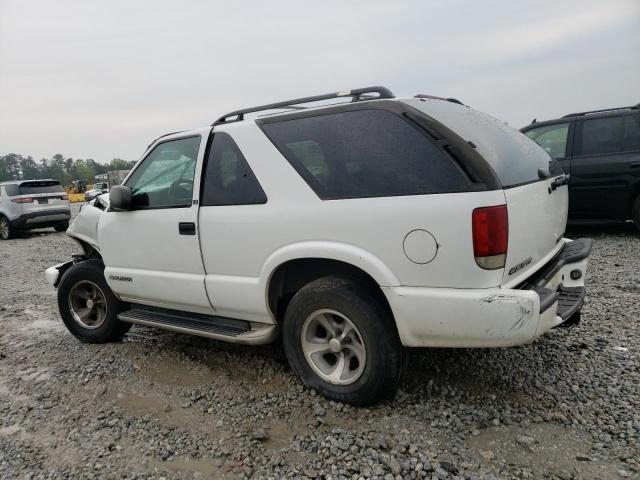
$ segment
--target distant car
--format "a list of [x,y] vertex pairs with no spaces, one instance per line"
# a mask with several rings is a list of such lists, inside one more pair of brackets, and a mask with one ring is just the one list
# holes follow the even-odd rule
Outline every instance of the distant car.
[[70,206],[66,192],[57,180],[46,179],[42,180],[14,181],[0,183],[0,239],[7,240],[14,236],[17,230],[27,230],[37,228],[54,227],[56,231],[64,231],[69,227],[70,211]]
[[559,161],[565,173],[569,174],[569,218],[571,222],[597,223],[633,221],[640,230],[640,104],[634,106],[569,114],[561,118],[542,122],[534,122],[520,130],[545,149],[550,156]]
[[94,184],[94,188],[85,192],[85,199],[86,201],[90,201],[94,199],[98,196],[100,195],[108,192],[107,184],[103,184]]

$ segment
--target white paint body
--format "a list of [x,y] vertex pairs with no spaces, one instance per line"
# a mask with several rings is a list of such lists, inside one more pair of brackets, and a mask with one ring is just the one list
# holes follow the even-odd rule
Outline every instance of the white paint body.
[[[513,288],[543,266],[568,240],[561,238],[566,222],[568,198],[566,185],[549,195],[550,179],[510,189],[461,193],[339,200],[321,200],[311,189],[252,120],[216,126],[215,132],[225,131],[235,140],[269,199],[264,205],[198,206],[200,183],[205,145],[212,128],[171,135],[162,140],[199,134],[202,139],[194,180],[193,206],[186,208],[113,212],[86,206],[69,230],[69,234],[94,246],[104,258],[106,282],[123,301],[246,320],[257,326],[277,323],[266,297],[273,272],[286,261],[307,258],[323,258],[346,262],[368,273],[380,286],[390,305],[403,345],[415,347],[486,347],[525,344],[561,322],[554,306],[541,315],[538,295],[532,291]],[[505,269],[483,270],[474,261],[471,218],[474,208],[507,204],[510,225],[507,264]],[[583,285],[584,279],[567,281],[569,269],[586,270],[586,261],[564,267],[549,283],[559,282],[565,275],[565,286]],[[197,234],[192,236],[178,235],[178,222],[196,222]],[[509,267],[531,257],[530,265],[510,277]],[[133,282],[118,281],[116,277],[131,277]],[[427,233],[407,237],[416,230]]]

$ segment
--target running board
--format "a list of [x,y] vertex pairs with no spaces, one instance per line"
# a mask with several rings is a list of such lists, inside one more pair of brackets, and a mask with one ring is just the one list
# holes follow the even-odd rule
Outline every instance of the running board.
[[226,341],[235,343],[260,344],[269,343],[277,336],[277,326],[272,324],[254,324],[252,329],[252,324],[246,321],[217,316],[172,310],[142,305],[133,305],[130,309],[120,313],[118,319],[125,322],[159,328],[167,330]]

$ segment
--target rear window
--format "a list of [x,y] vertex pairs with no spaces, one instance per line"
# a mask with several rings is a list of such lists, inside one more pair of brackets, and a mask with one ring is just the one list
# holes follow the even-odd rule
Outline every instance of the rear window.
[[468,184],[456,165],[429,140],[422,132],[397,115],[383,110],[357,110],[275,122],[261,125],[263,131],[321,199],[341,199],[442,193],[468,190]]
[[476,146],[478,151],[493,169],[504,187],[511,187],[539,180],[538,169],[542,168],[548,169],[552,172],[563,172],[558,163],[542,148],[523,134],[500,121],[490,116],[462,105],[439,100],[427,100],[423,102],[418,100],[409,100],[408,103],[443,124],[465,140],[471,142]]
[[45,193],[53,193],[64,192],[64,190],[60,183],[56,181],[41,181],[39,182],[31,182],[21,183],[19,187],[19,194],[24,195],[38,194]]

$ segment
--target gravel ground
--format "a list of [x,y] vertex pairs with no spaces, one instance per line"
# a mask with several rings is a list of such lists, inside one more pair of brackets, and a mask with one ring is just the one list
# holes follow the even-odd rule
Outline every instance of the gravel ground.
[[44,268],[68,258],[78,249],[64,234],[44,231],[0,243],[0,478],[261,478],[495,479],[500,478],[640,478],[640,236],[630,227],[570,230],[570,236],[590,236],[596,238],[588,275],[588,298],[579,327],[553,330],[531,345],[506,349],[415,350],[410,353],[410,367],[394,400],[365,410],[331,402],[302,387],[287,366],[280,346],[245,347],[135,326],[122,342],[104,345],[81,344],[66,331],[58,315],[55,290],[45,283]]

